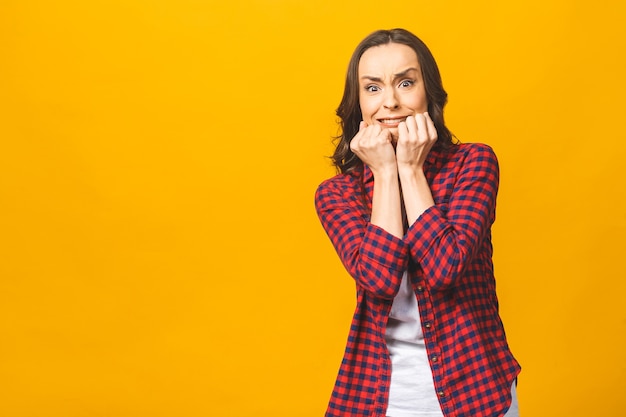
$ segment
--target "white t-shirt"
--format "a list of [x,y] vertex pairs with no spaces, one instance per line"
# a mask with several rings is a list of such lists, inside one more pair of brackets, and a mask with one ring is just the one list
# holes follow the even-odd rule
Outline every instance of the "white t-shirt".
[[[423,337],[417,300],[406,272],[403,276],[400,288],[393,302],[386,330],[386,340],[391,359],[392,366],[387,417],[444,417],[437,398]],[[512,405],[504,417],[518,417],[519,413],[514,383],[512,389]]]
[[392,367],[387,415],[393,417],[444,417],[437,398],[423,337],[417,301],[415,294],[405,271],[399,291],[393,302],[387,325],[386,334],[387,345],[391,358]]

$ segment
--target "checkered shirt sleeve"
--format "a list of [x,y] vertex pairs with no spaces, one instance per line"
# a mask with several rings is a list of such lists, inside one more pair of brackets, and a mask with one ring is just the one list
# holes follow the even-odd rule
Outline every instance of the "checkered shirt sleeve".
[[358,175],[344,175],[325,182],[318,188],[315,199],[316,207],[321,222],[348,273],[356,280],[357,285],[375,296],[385,299],[393,299],[398,291],[403,274],[408,264],[408,246],[404,241],[381,228],[370,223],[368,208],[361,198],[361,187]]
[[[444,290],[454,285],[472,261],[480,248],[495,218],[495,208],[497,192],[499,184],[499,169],[497,159],[491,148],[485,145],[474,144],[472,151],[465,156],[464,160],[457,162],[463,166],[455,176],[454,191],[422,214],[408,230],[405,239],[409,246],[412,258],[420,267],[432,291]],[[446,185],[446,178],[439,176],[434,179],[431,188],[436,190]]]

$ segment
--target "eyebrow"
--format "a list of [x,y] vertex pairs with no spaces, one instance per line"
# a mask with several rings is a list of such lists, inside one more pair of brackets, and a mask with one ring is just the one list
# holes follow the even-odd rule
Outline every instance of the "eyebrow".
[[[418,71],[417,68],[411,67],[407,69],[396,74],[394,74],[394,80],[405,76],[410,72],[414,71]],[[381,82],[382,80],[381,78],[373,76],[365,75],[361,77],[362,81],[364,79],[376,82]]]

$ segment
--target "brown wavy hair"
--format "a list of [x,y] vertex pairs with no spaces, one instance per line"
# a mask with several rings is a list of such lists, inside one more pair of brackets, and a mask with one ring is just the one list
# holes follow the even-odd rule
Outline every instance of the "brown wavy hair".
[[374,32],[361,41],[355,50],[349,62],[343,96],[336,113],[340,120],[341,134],[336,137],[337,145],[334,153],[331,158],[340,173],[344,173],[352,171],[363,166],[362,162],[350,149],[350,143],[353,137],[357,134],[362,116],[359,100],[358,65],[363,53],[370,48],[391,43],[403,44],[412,48],[416,53],[421,69],[428,105],[428,112],[433,121],[439,138],[433,147],[446,148],[453,146],[453,135],[445,125],[444,121],[443,110],[447,100],[447,94],[443,87],[439,70],[433,55],[423,41],[409,31],[399,28],[388,30],[381,30]]

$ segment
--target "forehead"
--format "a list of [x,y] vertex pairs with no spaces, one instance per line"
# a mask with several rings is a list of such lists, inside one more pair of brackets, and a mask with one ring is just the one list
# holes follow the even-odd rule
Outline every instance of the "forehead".
[[358,73],[359,77],[366,75],[377,76],[395,74],[403,71],[410,67],[419,68],[419,64],[417,56],[414,50],[407,45],[395,43],[388,44],[372,47],[366,50],[361,57],[358,68]]

